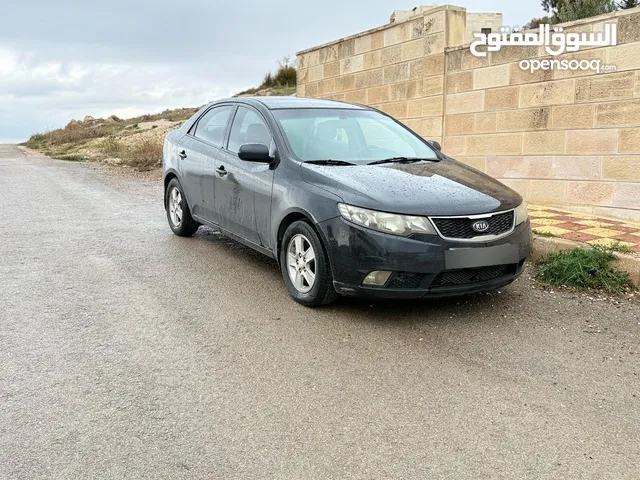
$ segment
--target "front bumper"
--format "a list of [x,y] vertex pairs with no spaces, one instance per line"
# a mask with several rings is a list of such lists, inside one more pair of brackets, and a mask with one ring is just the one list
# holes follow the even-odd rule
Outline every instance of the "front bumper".
[[[325,241],[331,265],[336,291],[343,295],[402,299],[455,296],[495,289],[511,283],[522,273],[525,259],[530,254],[530,224],[528,220],[517,227],[509,236],[487,243],[456,242],[429,235],[415,236],[410,238],[391,235],[360,227],[338,217],[317,224]],[[384,286],[368,286],[362,284],[365,276],[376,269],[394,272]]]

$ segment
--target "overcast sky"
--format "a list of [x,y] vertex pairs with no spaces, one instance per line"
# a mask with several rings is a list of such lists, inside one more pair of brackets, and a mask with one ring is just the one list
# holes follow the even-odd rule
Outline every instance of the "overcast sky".
[[[79,1],[75,0],[10,0],[3,4],[0,25],[0,142],[25,140],[33,133],[64,126],[72,118],[81,118],[87,114],[97,117],[113,114],[124,117],[161,111],[166,108],[197,106],[259,84],[266,71],[275,68],[276,60],[300,50],[387,23],[393,9],[409,9],[420,4],[404,0],[325,0],[317,2],[302,1],[140,0]],[[505,25],[521,25],[542,13],[539,0],[461,0],[452,2],[475,12],[503,12]]]

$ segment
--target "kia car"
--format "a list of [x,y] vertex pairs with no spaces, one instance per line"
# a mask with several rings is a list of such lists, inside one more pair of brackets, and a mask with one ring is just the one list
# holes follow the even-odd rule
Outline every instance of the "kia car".
[[367,106],[324,100],[289,97],[248,97],[216,101],[205,106],[180,128],[169,133],[165,139],[163,164],[164,200],[169,226],[177,236],[191,236],[204,224],[278,261],[285,286],[295,301],[311,307],[332,302],[338,295],[404,299],[451,296],[496,289],[514,281],[520,275],[530,250],[530,226],[525,202],[519,194],[489,176],[442,153],[439,143],[428,141],[388,115]]

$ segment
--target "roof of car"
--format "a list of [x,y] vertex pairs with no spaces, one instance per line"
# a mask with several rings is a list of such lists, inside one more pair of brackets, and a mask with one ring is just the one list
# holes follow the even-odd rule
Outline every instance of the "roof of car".
[[286,96],[258,96],[254,97],[241,97],[242,100],[250,100],[259,102],[269,109],[284,109],[307,108],[358,109],[366,109],[367,107],[360,105],[329,100],[310,98],[302,98]]

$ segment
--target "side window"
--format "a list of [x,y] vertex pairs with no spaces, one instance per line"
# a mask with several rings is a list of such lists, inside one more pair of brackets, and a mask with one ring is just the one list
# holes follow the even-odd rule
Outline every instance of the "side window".
[[239,107],[235,116],[230,132],[228,148],[231,152],[237,153],[241,145],[248,143],[258,143],[263,144],[269,147],[271,142],[271,135],[262,117],[254,111],[245,107]]
[[232,106],[222,106],[220,107],[215,107],[208,111],[199,121],[194,134],[195,136],[204,140],[217,146],[222,146],[225,129],[230,115],[233,108]]

